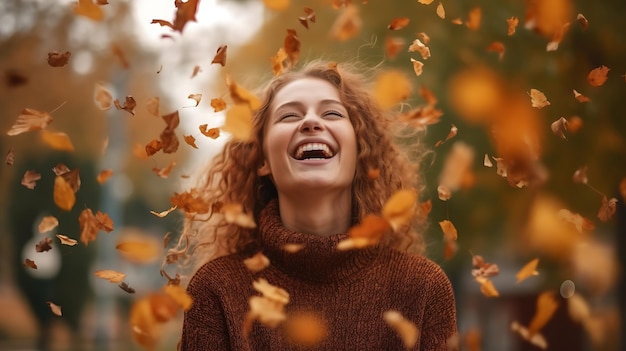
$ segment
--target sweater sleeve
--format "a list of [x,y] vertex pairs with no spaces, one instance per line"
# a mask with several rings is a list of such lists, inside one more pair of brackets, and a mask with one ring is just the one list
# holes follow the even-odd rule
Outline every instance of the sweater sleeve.
[[421,345],[420,350],[425,351],[443,351],[456,350],[453,346],[451,349],[448,345],[449,340],[457,334],[456,308],[454,295],[451,283],[444,271],[438,265],[432,277],[428,296],[426,302],[425,311],[421,334]]
[[217,295],[213,292],[199,284],[198,279],[193,279],[187,290],[194,301],[191,308],[184,315],[183,327],[179,350],[184,351],[230,350],[228,332],[224,310]]

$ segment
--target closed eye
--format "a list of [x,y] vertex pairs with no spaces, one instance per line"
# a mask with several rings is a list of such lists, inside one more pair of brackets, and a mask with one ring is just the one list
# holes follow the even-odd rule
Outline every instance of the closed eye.
[[288,118],[297,117],[299,116],[295,113],[291,112],[290,113],[286,113],[280,116],[279,119],[279,120],[283,120]]
[[324,112],[323,116],[331,116],[344,117],[344,115],[340,112],[334,110],[331,110]]

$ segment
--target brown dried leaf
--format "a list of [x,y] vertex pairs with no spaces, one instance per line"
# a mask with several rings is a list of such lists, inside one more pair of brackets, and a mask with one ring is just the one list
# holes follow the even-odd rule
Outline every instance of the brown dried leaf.
[[49,306],[52,313],[58,316],[62,316],[62,313],[61,306],[59,306],[49,301],[48,301],[45,303]]
[[8,151],[5,159],[5,163],[10,166],[12,166],[14,163],[15,155],[12,149],[8,149],[10,150]]
[[53,216],[44,216],[38,226],[38,229],[40,233],[44,233],[49,231],[57,227],[59,223],[57,218]]
[[64,52],[66,53],[62,53],[55,51],[48,53],[48,57],[47,61],[50,66],[53,67],[62,67],[68,64],[71,54],[69,51]]
[[496,264],[492,263],[485,262],[482,256],[478,255],[472,255],[472,266],[473,268],[471,274],[476,278],[487,278],[495,276],[499,274],[499,268]]
[[418,52],[424,60],[428,59],[431,55],[430,50],[420,39],[415,39],[411,44],[408,49],[409,52]]
[[539,260],[540,259],[536,258],[530,261],[520,269],[516,275],[517,283],[519,283],[524,280],[532,276],[538,275],[538,272],[536,270]]
[[76,15],[83,16],[95,21],[101,21],[104,17],[104,13],[102,9],[95,3],[91,0],[78,0],[78,2],[74,4],[73,11]]
[[573,92],[574,96],[578,102],[582,103],[586,102],[590,102],[591,100],[591,99],[584,95],[580,93],[574,89]]
[[198,149],[198,147],[195,142],[196,140],[194,136],[192,135],[183,135],[183,138],[186,143],[192,147],[196,149]]
[[552,123],[551,124],[551,129],[554,135],[555,135],[565,140],[567,140],[567,138],[564,131],[568,130],[568,123],[569,123],[564,117],[560,117],[560,118]]
[[77,241],[62,234],[57,234],[56,237],[60,240],[61,244],[69,246],[73,246],[77,244]]
[[547,99],[544,93],[536,89],[530,89],[529,95],[531,99],[531,103],[532,107],[535,107],[540,109],[542,108],[550,105],[550,103]]
[[110,46],[111,51],[113,54],[118,60],[120,64],[124,69],[128,69],[130,65],[121,47],[114,43],[113,42]]
[[220,132],[219,128],[212,128],[208,129],[208,124],[204,124],[199,126],[199,129],[202,134],[213,139],[219,138]]
[[148,99],[146,103],[147,112],[157,117],[161,116],[160,115],[160,108],[159,110],[160,102],[160,98],[158,97],[153,97]]
[[24,108],[13,125],[6,134],[10,136],[13,136],[21,134],[25,132],[39,130],[46,128],[54,119],[46,112],[35,110],[36,109]]
[[26,258],[23,264],[25,267],[33,269],[37,269],[38,268],[35,262],[27,258]]
[[283,46],[287,55],[289,59],[289,67],[292,67],[296,65],[299,59],[300,53],[300,48],[301,44],[298,36],[296,30],[292,29],[287,29],[287,34],[284,40],[284,44]]
[[105,182],[113,175],[113,171],[110,169],[104,169],[106,170],[102,170],[97,176],[97,181],[99,184],[103,184]]
[[384,44],[385,52],[386,56],[390,59],[395,59],[405,45],[405,39],[401,37],[395,37],[387,36]]
[[146,145],[144,149],[145,153],[141,156],[145,155],[148,157],[153,155],[159,151],[162,150],[163,146],[162,142],[159,140],[153,139]]
[[118,286],[124,291],[130,294],[134,294],[136,292],[134,288],[130,287],[126,282],[121,282]]
[[393,19],[387,27],[387,29],[392,30],[399,30],[405,27],[410,23],[410,19],[407,17],[397,17]]
[[136,107],[136,103],[133,97],[131,96],[126,96],[125,99],[124,105],[121,105],[117,98],[113,102],[115,106],[118,110],[122,109],[128,112],[132,115],[135,116],[134,109]]
[[284,324],[284,330],[286,338],[290,343],[310,348],[316,346],[328,336],[328,328],[323,318],[316,313],[310,312],[298,312],[289,314]]
[[177,151],[179,144],[178,138],[175,133],[175,130],[179,124],[179,120],[180,122],[178,111],[162,116],[167,125],[160,135],[160,140],[162,145],[162,149],[164,153],[173,153]]
[[213,59],[211,63],[211,64],[215,64],[215,63],[219,64],[223,67],[226,63],[227,53],[227,45],[221,45],[217,50],[216,54]]
[[113,99],[111,94],[104,86],[103,82],[97,82],[94,93],[94,100],[98,109],[102,110],[106,110],[110,109],[113,105]]
[[80,241],[87,247],[88,243],[95,240],[97,236],[99,229],[100,225],[93,213],[91,209],[87,208],[80,213],[79,218],[79,224],[81,231],[80,237]]
[[194,99],[192,100],[196,101],[195,107],[197,107],[199,104],[202,98],[202,94],[190,94],[188,97],[188,99]]
[[458,131],[458,128],[453,124],[452,123],[450,130],[447,135],[445,139],[437,141],[435,145],[435,147],[437,147],[446,142],[457,135]]
[[218,112],[226,109],[226,104],[223,99],[219,98],[213,98],[215,99],[211,99],[210,104],[214,109],[214,112]]
[[580,25],[582,30],[585,31],[588,27],[588,21],[585,16],[581,13],[580,12],[577,16],[577,21]]
[[[287,60],[288,56],[284,48],[282,47],[280,48],[279,48],[276,54],[272,57],[270,59],[272,66],[272,70],[274,75],[277,76],[283,73],[285,65],[285,61]],[[224,107],[225,109],[225,105],[224,103]]]
[[413,126],[420,130],[425,130],[428,125],[436,124],[440,122],[440,118],[443,114],[443,112],[435,107],[431,104],[427,104],[413,109],[399,116],[397,120],[408,123]]
[[588,168],[587,166],[583,166],[581,167],[575,171],[572,178],[575,183],[588,184],[587,170]]
[[35,245],[35,248],[36,252],[40,253],[41,252],[46,252],[52,249],[52,239],[48,237],[46,237],[42,239]]
[[94,272],[95,276],[102,279],[107,280],[112,283],[119,283],[123,281],[126,276],[126,274],[113,270],[98,270]]
[[606,222],[608,221],[612,218],[616,211],[616,204],[618,200],[615,198],[607,199],[607,197],[603,195],[602,199],[602,203],[597,216],[602,222]]
[[421,75],[423,72],[423,68],[424,64],[420,61],[410,58],[410,60],[412,63],[414,72],[416,75],[417,76],[421,76]]
[[513,16],[514,17],[511,17],[506,20],[508,28],[507,31],[507,35],[510,36],[514,35],[517,27],[519,23],[519,19],[517,17]]
[[331,37],[335,40],[343,42],[353,38],[361,31],[362,23],[358,9],[355,5],[349,5],[344,7],[331,28]]
[[587,77],[587,80],[590,85],[596,87],[602,86],[606,81],[607,79],[607,75],[610,69],[603,65],[601,66],[596,68],[590,71]]

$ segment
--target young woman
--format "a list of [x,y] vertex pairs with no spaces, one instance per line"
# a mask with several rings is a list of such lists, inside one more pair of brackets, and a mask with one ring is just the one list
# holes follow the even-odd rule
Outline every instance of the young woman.
[[[424,215],[416,211],[408,225],[388,231],[377,244],[358,249],[338,250],[336,245],[346,238],[348,230],[368,214],[380,214],[384,204],[395,192],[404,189],[421,189],[417,168],[395,144],[391,122],[378,107],[366,89],[364,79],[339,65],[314,62],[297,72],[291,71],[274,78],[267,87],[261,108],[255,114],[252,141],[230,141],[204,177],[198,190],[213,203],[238,203],[253,215],[257,227],[249,228],[227,223],[216,214],[211,220],[190,224],[183,235],[203,241],[214,250],[212,258],[194,273],[187,287],[194,304],[185,314],[180,350],[287,350],[308,348],[318,350],[400,350],[406,347],[416,350],[450,350],[456,335],[455,302],[450,282],[440,267],[421,255],[423,241],[415,229],[424,221]],[[277,289],[283,300],[286,321],[302,312],[315,316],[318,338],[306,346],[289,336],[283,324],[269,325],[250,320],[250,297],[261,295],[253,286],[262,278]],[[416,342],[407,343],[383,317],[388,310],[397,312],[418,330]],[[250,270],[243,261],[259,252],[269,259],[269,266],[259,271]]]

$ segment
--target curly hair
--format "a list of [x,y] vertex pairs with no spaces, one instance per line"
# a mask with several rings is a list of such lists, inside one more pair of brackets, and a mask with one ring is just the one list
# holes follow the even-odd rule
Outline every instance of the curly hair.
[[[414,189],[419,191],[423,189],[422,178],[419,173],[419,160],[410,159],[409,155],[423,155],[423,149],[419,141],[419,135],[406,126],[396,125],[391,112],[382,110],[367,89],[368,82],[363,74],[356,73],[356,65],[328,63],[313,60],[298,71],[289,71],[273,78],[264,89],[261,106],[256,112],[253,120],[252,137],[249,141],[231,140],[225,144],[223,152],[217,155],[212,163],[205,168],[194,190],[196,196],[210,204],[238,203],[257,220],[261,211],[272,199],[277,198],[277,189],[267,176],[257,176],[257,169],[262,165],[264,158],[262,148],[264,140],[266,121],[270,114],[270,107],[277,92],[286,85],[296,80],[308,77],[318,78],[329,82],[337,88],[342,102],[346,109],[357,138],[357,166],[352,184],[353,224],[357,223],[365,214],[379,214],[385,203],[393,193],[401,189]],[[242,250],[248,245],[255,242],[256,230],[227,223],[219,214],[219,210],[214,208],[200,220],[197,216],[187,217],[177,247],[169,251],[167,263],[172,263],[182,256],[196,255],[199,248],[208,249],[208,256],[202,255],[205,260]],[[420,213],[419,206],[410,224],[386,235],[381,241],[381,245],[387,245],[403,251],[421,254],[423,250],[422,230],[425,225],[425,214]],[[375,177],[370,174],[374,171],[379,174]]]

